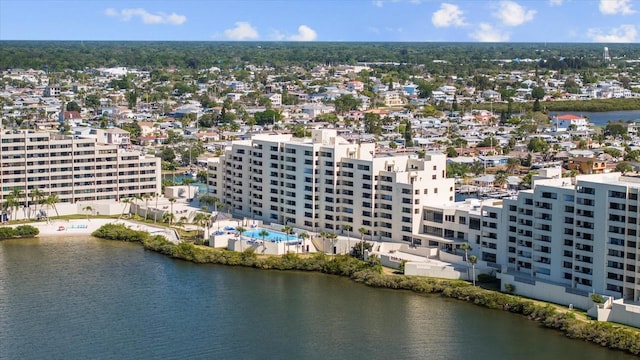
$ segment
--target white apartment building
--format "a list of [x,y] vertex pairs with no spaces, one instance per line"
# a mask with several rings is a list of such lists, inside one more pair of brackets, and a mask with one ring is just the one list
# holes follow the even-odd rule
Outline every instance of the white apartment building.
[[423,241],[413,236],[420,231],[423,206],[428,203],[440,204],[454,201],[454,179],[446,179],[446,158],[444,154],[429,154],[423,159],[412,153],[377,153],[373,143],[352,144],[336,134],[336,130],[314,130],[311,138],[297,139],[289,135],[257,135],[252,140],[237,141],[219,158],[210,159],[208,165],[209,177],[208,182],[209,190],[236,216],[272,223],[284,224],[314,232],[327,231],[345,234],[349,225],[351,234],[357,236],[361,228],[366,230],[366,238],[378,241]]
[[105,144],[95,138],[86,138],[46,132],[3,130],[0,133],[0,203],[15,188],[21,189],[26,196],[22,203],[28,202],[32,191],[37,188],[46,195],[56,193],[62,203],[86,202],[109,199],[117,200],[138,195],[161,193],[161,167],[159,158],[142,155],[138,152],[123,150],[116,144]]
[[640,298],[640,290],[638,234],[639,229],[638,196],[640,192],[640,177],[623,176],[619,173],[578,176],[574,185],[568,179],[548,179],[536,181],[534,189],[520,193],[517,200],[504,200],[504,217],[507,221],[506,241],[507,273],[535,280],[547,281],[567,287],[569,293],[584,295],[593,292],[636,301]]
[[468,199],[463,202],[448,203],[441,205],[428,205],[424,207],[423,212],[422,226],[419,234],[414,236],[424,241],[415,245],[424,245],[437,248],[441,251],[448,252],[455,252],[463,243],[468,243],[471,247],[468,255],[476,255],[478,259],[485,262],[489,266],[499,270],[506,259],[503,253],[499,252],[500,240],[500,233],[503,232],[502,200],[488,200]]

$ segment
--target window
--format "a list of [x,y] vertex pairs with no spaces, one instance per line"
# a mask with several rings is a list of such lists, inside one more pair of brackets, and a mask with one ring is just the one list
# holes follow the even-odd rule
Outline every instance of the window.
[[436,211],[432,210],[426,210],[424,214],[424,220],[438,223],[442,223],[443,221],[443,213],[441,212]]

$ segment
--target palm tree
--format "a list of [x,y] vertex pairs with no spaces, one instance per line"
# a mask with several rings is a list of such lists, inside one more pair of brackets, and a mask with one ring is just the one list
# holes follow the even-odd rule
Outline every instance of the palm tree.
[[133,202],[135,206],[136,204],[136,210],[135,215],[139,215],[139,210],[138,201],[141,200],[142,200],[142,196],[138,194],[137,194],[133,196]]
[[460,245],[459,248],[465,252],[464,260],[467,264],[467,275],[469,278],[469,273],[468,269],[469,259],[468,252],[472,250],[472,248],[468,242]]
[[16,187],[11,190],[9,195],[7,196],[13,198],[13,202],[12,203],[15,210],[14,212],[14,216],[17,215],[17,211],[22,202],[23,198],[25,197],[24,193],[21,188]]
[[176,201],[176,199],[174,198],[169,198],[170,206],[170,211],[173,215],[173,205]]
[[205,230],[205,235],[204,233],[205,239],[208,239],[210,234],[209,231],[212,224],[211,223],[212,215],[209,214],[205,214],[204,217],[204,225],[206,225]]
[[484,166],[482,162],[480,161],[474,161],[471,165],[469,169],[469,170],[477,176],[483,173],[484,171]]
[[207,221],[206,216],[204,213],[199,212],[197,212],[193,219],[193,223],[203,228],[202,231],[202,235],[204,239],[204,232],[205,234],[204,227]]
[[151,200],[152,196],[149,194],[145,194],[141,197],[144,199],[145,203],[145,215],[144,219],[147,220],[148,210],[149,206],[148,205],[149,200]]
[[359,234],[360,232],[361,238],[361,254],[363,260],[364,258],[364,236],[367,232],[367,229],[363,227],[362,227],[358,229]]
[[520,159],[518,158],[510,157],[512,158],[508,158],[506,166],[506,171],[508,174],[512,174],[519,168],[520,164]]
[[347,231],[348,249],[350,251],[351,251],[350,240],[350,233],[353,229],[351,225],[347,224],[345,224],[344,226],[343,224],[343,229]]
[[269,234],[269,233],[266,229],[262,229],[258,234],[261,238],[262,236],[263,244],[263,251],[266,250],[266,238]]
[[85,206],[83,209],[83,211],[85,211],[87,215],[87,219],[89,222],[89,214],[94,211],[93,207],[89,206]]
[[127,210],[127,205],[131,203],[133,201],[129,198],[123,198],[125,199],[121,199],[121,204],[122,202],[123,206],[122,212],[118,220],[120,220],[124,215],[126,208]]
[[302,238],[302,243],[303,253],[304,251],[304,244],[306,240],[307,239],[309,238],[309,234],[307,232],[303,232],[297,235],[301,240]]
[[33,188],[30,194],[31,201],[32,199],[35,203],[35,210],[36,214],[38,212],[38,208],[37,206],[42,204],[45,197],[44,196],[44,192],[37,188]]
[[238,239],[240,243],[240,249],[241,253],[243,251],[242,244],[242,237],[243,233],[247,231],[247,229],[241,226],[237,227],[236,228],[236,232],[239,234]]
[[327,237],[330,241],[332,245],[332,253],[335,254],[337,253],[335,245],[336,241],[337,241],[338,235],[334,233],[329,233],[328,235],[327,233]]
[[11,211],[13,216],[13,221],[14,219],[15,221],[16,217],[17,210],[20,204],[19,200],[17,199],[12,195],[8,195],[5,199],[6,199],[5,206],[7,210],[12,209]]
[[494,185],[500,188],[504,188],[504,187],[508,182],[508,175],[505,171],[501,170],[495,174],[494,181],[493,180]]
[[[282,229],[282,231],[284,231],[286,235],[286,240],[287,250],[289,247],[289,234],[293,233],[293,228],[287,225],[285,225]],[[287,251],[288,253],[288,250]]]
[[199,204],[206,208],[206,212],[210,210],[210,206],[214,205],[217,203],[217,199],[209,195],[203,195],[199,200]]
[[158,200],[160,196],[158,193],[154,193],[153,196],[155,198],[155,202],[154,219],[154,223],[158,222],[157,221],[158,205]]
[[162,217],[163,221],[168,223],[171,225],[174,219],[175,219],[175,215],[173,213],[169,212],[170,213],[164,213]]
[[53,193],[52,193],[46,198],[45,202],[47,206],[51,206],[53,207],[57,217],[59,217],[59,214],[56,205],[59,201],[59,198],[57,194]]
[[328,233],[324,231],[321,231],[319,235],[321,237],[322,241],[323,248],[325,248],[324,252],[326,253],[327,252],[326,250],[325,241],[327,237]]
[[475,266],[476,265],[478,261],[477,256],[473,255],[472,254],[469,258],[469,263],[471,264],[472,268],[472,281],[474,287],[476,285],[476,281]]
[[188,194],[188,199],[191,199],[191,184],[195,183],[196,182],[194,179],[187,177],[185,177],[182,181],[182,185],[186,185],[187,186]]

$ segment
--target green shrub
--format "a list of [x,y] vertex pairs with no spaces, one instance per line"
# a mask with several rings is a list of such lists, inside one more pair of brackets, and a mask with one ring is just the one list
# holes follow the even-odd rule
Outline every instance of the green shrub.
[[131,242],[135,242],[144,243],[144,241],[149,239],[150,236],[148,232],[136,230],[131,229],[126,226],[122,224],[105,224],[98,229],[92,233],[92,236],[104,239],[113,240],[117,240]]
[[39,229],[30,225],[20,225],[15,228],[7,227],[0,227],[0,239],[4,239],[18,237],[34,237],[39,234]]
[[18,237],[19,236],[28,237],[32,237],[38,235],[39,233],[39,229],[30,225],[20,225],[15,228]]
[[594,303],[601,304],[605,303],[604,302],[604,298],[601,295],[593,293],[590,297]]
[[511,284],[505,284],[504,288],[507,293],[514,293],[516,288],[515,285]]
[[13,228],[9,227],[0,227],[0,238],[11,238],[15,236],[15,231]]

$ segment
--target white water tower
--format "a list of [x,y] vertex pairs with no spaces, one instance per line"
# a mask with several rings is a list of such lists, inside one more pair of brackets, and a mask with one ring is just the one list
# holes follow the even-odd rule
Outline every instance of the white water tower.
[[610,56],[608,47],[604,47],[603,57],[603,61],[606,62],[610,62],[611,59]]

